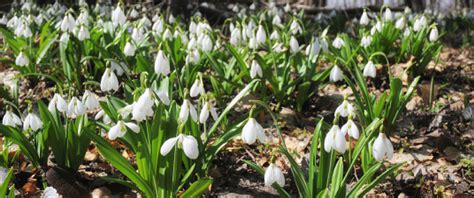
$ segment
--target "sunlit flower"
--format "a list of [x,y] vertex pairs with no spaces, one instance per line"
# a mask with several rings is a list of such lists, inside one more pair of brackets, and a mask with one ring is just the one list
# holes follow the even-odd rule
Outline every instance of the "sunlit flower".
[[392,13],[390,8],[386,8],[385,12],[384,13],[383,17],[385,21],[393,21],[393,17],[394,17]]
[[117,6],[115,10],[111,12],[111,21],[113,22],[114,26],[121,25],[121,26],[125,24],[127,19],[123,11],[120,6]]
[[82,99],[84,103],[86,110],[93,110],[100,106],[99,105],[98,96],[94,93],[86,89],[83,95]]
[[195,97],[199,95],[201,95],[205,93],[204,85],[198,77],[193,84],[190,89],[190,95],[191,97]]
[[330,81],[335,82],[342,80],[343,80],[343,71],[336,65],[335,64],[331,70],[330,75]]
[[110,68],[107,68],[102,76],[100,86],[102,91],[104,91],[104,92],[113,90],[116,91],[119,89],[119,84],[118,80],[116,76],[111,70]]
[[66,32],[73,32],[74,28],[75,28],[76,24],[75,20],[72,15],[68,13],[68,14],[65,15],[61,23],[61,31]]
[[57,108],[58,111],[63,113],[67,111],[67,103],[63,98],[62,96],[58,94],[54,94],[53,98],[52,99],[48,105],[48,109],[50,112],[54,112]]
[[17,57],[15,61],[15,64],[21,67],[26,66],[29,64],[29,60],[28,58],[22,50]]
[[354,108],[352,104],[345,99],[337,108],[334,114],[336,117],[338,114],[342,117],[346,117],[349,116],[349,115],[354,113]]
[[271,33],[270,38],[270,40],[279,40],[280,38],[279,32],[275,30]]
[[60,196],[57,191],[54,187],[49,186],[47,187],[43,190],[43,195],[42,193],[41,198],[59,198]]
[[429,36],[429,40],[432,42],[435,42],[438,38],[439,35],[438,30],[436,27],[433,27],[430,32]]
[[302,29],[299,23],[295,20],[293,20],[290,26],[290,32],[294,35],[301,33],[302,33]]
[[28,113],[28,114],[25,118],[23,122],[23,130],[25,130],[25,131],[29,129],[34,130],[32,131],[36,131],[41,128],[42,128],[43,124],[43,123],[39,117],[36,114],[32,113]]
[[230,42],[231,44],[235,46],[239,45],[242,40],[242,36],[241,31],[239,28],[235,28],[231,31]]
[[119,138],[124,136],[126,134],[127,130],[127,128],[131,129],[133,132],[138,133],[140,130],[139,126],[133,123],[129,122],[125,122],[121,120],[117,122],[117,124],[111,127],[108,133],[108,137],[110,140],[114,140],[119,137]]
[[292,53],[296,53],[300,51],[300,46],[298,42],[294,36],[293,35],[290,39],[290,50]]
[[376,140],[374,141],[373,146],[373,151],[372,153],[374,158],[378,161],[382,161],[386,158],[387,159],[391,159],[393,155],[394,151],[393,146],[391,142],[384,133],[379,133],[379,134]]
[[284,175],[282,171],[278,166],[273,163],[271,163],[267,168],[264,175],[264,180],[265,186],[272,186],[273,183],[277,183],[279,186],[283,187],[285,184],[285,179]]
[[191,159],[196,159],[199,155],[199,150],[197,140],[193,137],[194,136],[181,134],[176,137],[172,138],[169,139],[164,142],[160,149],[160,154],[164,156],[166,156],[175,146],[178,143],[177,148],[181,148],[186,156]]
[[200,113],[199,118],[199,122],[201,123],[205,123],[207,120],[209,116],[210,113],[212,117],[216,122],[218,118],[217,110],[212,104],[211,102],[206,101],[203,106]]
[[406,24],[406,20],[405,17],[402,17],[398,19],[395,24],[395,27],[400,30],[404,29]]
[[132,119],[138,121],[138,122],[142,121],[146,119],[146,117],[150,117],[154,114],[153,109],[152,109],[155,103],[153,93],[151,89],[149,88],[148,87],[133,106],[132,115]]
[[346,134],[348,133],[350,137],[355,138],[353,139],[358,139],[359,137],[359,131],[357,127],[353,121],[351,120],[353,119],[350,119],[342,126],[341,131],[344,133],[342,134]]
[[69,103],[68,106],[66,113],[69,118],[75,118],[79,116],[84,115],[86,110],[82,102],[76,97],[72,97],[72,98]]
[[14,113],[10,111],[6,111],[6,112],[2,120],[2,124],[4,125],[14,127],[23,125],[22,124],[22,122],[20,118]]
[[168,59],[162,50],[159,50],[155,60],[154,65],[155,73],[165,75],[163,76],[167,76],[170,72],[170,64]]
[[335,47],[337,49],[339,49],[343,46],[345,45],[344,39],[343,41],[339,36],[335,38],[332,44],[334,48]]
[[125,45],[123,53],[127,56],[134,56],[135,54],[136,48],[131,42],[127,42]]
[[369,35],[365,36],[361,39],[361,46],[365,48],[367,48],[369,45],[370,47],[370,45],[372,41],[372,37]]
[[413,30],[416,32],[420,31],[420,30],[426,26],[427,26],[427,20],[425,16],[421,16],[420,18],[416,19],[414,24],[413,25]]
[[370,77],[375,78],[376,76],[376,68],[373,62],[372,61],[368,61],[368,62],[365,66],[363,70],[363,76],[368,77]]
[[252,144],[256,142],[257,138],[261,143],[265,143],[268,141],[268,137],[265,134],[263,127],[253,118],[249,118],[247,122],[243,128],[242,131],[241,137],[244,143],[248,144]]
[[113,72],[119,76],[123,75],[124,72],[127,68],[124,62],[120,63],[119,63],[115,61],[111,61],[110,64],[110,68]]
[[77,37],[79,41],[82,41],[86,39],[89,39],[90,37],[89,31],[83,26],[82,25],[78,33]]
[[259,65],[257,61],[253,60],[252,61],[250,71],[250,76],[252,79],[258,76],[258,77],[262,77],[263,75],[262,69],[260,65]]
[[181,107],[179,115],[179,120],[184,123],[186,122],[189,116],[191,116],[192,120],[196,122],[198,118],[197,119],[197,114],[196,110],[194,106],[188,99],[184,99],[182,104]]
[[281,24],[281,19],[279,15],[275,15],[272,20],[272,24],[278,26],[282,25]]
[[340,129],[339,126],[335,125],[333,125],[329,132],[326,135],[324,142],[324,148],[326,152],[331,152],[331,150],[335,150],[340,153],[344,153],[346,150],[347,149],[345,135]]
[[260,45],[265,44],[266,40],[266,34],[265,30],[262,25],[259,25],[256,35],[256,40],[258,45]]
[[360,21],[360,25],[368,25],[369,23],[369,19],[368,15],[366,11],[364,11],[361,17],[359,23]]

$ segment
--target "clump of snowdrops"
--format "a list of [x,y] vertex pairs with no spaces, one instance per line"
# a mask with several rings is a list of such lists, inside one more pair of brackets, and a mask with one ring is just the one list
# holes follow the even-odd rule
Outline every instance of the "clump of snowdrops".
[[[19,109],[18,86],[11,86],[11,93],[3,99],[10,99],[0,129],[8,144],[16,144],[33,165],[47,171],[47,157],[52,153],[57,166],[73,172],[77,170],[91,141],[95,143],[102,156],[126,177],[127,181],[114,178],[104,178],[130,187],[149,197],[197,197],[213,183],[208,173],[214,158],[227,142],[240,135],[245,144],[259,143],[266,144],[271,140],[255,117],[256,112],[262,110],[271,114],[283,144],[274,151],[287,157],[300,197],[350,196],[356,197],[364,194],[397,169],[400,164],[384,167],[383,161],[393,155],[394,149],[388,137],[395,130],[394,125],[419,78],[415,79],[403,95],[400,79],[390,75],[390,92],[378,97],[367,92],[367,79],[378,77],[377,66],[411,60],[413,64],[407,68],[414,77],[419,75],[440,50],[439,35],[435,24],[429,25],[426,16],[403,15],[395,18],[388,8],[378,17],[374,15],[373,21],[365,11],[360,20],[360,34],[355,39],[342,33],[331,39],[327,29],[315,35],[303,13],[292,13],[288,5],[283,8],[270,4],[267,10],[250,14],[236,5],[229,8],[240,14],[227,20],[222,29],[213,28],[199,13],[187,20],[164,13],[149,14],[147,8],[118,5],[87,5],[82,1],[78,10],[70,9],[56,2],[43,8],[31,3],[15,8],[0,19],[0,31],[3,37],[3,48],[10,53],[2,61],[10,65],[23,76],[36,82],[40,80],[52,82],[55,92],[46,105],[41,101],[31,101],[23,112]],[[313,135],[308,174],[297,164],[285,145],[274,114],[268,103],[276,103],[277,110],[283,105],[302,111],[308,98],[317,94],[318,86],[342,80],[353,89],[355,104],[347,98],[335,112],[332,125],[319,121]],[[283,197],[291,196],[284,190],[285,182],[284,170],[272,162],[265,170],[250,162],[246,162],[265,176],[265,184],[276,188]],[[251,92],[259,99],[248,113],[231,114],[238,101]],[[131,163],[112,147],[108,140],[120,141],[136,155],[135,162]],[[360,164],[364,175],[350,188],[345,187],[355,173],[353,167]],[[2,195],[7,193],[8,181],[0,189]],[[7,155],[2,162],[7,167],[12,162]],[[323,61],[331,63],[331,67],[324,67]],[[8,170],[7,178],[11,178],[12,170]],[[367,28],[370,23],[375,24],[371,30]]]

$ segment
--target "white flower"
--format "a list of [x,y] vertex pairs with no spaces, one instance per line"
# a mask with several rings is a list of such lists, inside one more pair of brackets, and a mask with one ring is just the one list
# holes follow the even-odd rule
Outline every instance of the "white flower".
[[2,120],[2,124],[4,125],[13,127],[20,126],[22,123],[21,119],[15,114],[14,113],[10,111],[6,111],[6,112]]
[[199,116],[199,122],[201,123],[205,123],[207,120],[209,116],[209,112],[210,113],[214,120],[217,121],[218,115],[216,109],[211,103],[206,101],[203,106]]
[[179,115],[179,120],[184,123],[187,121],[189,115],[191,116],[192,120],[194,120],[196,122],[198,118],[197,117],[197,113],[195,108],[191,102],[187,99],[183,99],[183,105],[182,103]]
[[405,28],[404,33],[403,31],[403,36],[406,37],[410,35],[411,33],[410,29],[409,28]]
[[258,61],[252,60],[250,71],[250,76],[252,79],[258,76],[258,77],[262,77],[263,75],[262,69],[260,65],[256,62]]
[[168,29],[166,29],[163,34],[162,36],[163,40],[171,40],[173,37],[171,31]]
[[406,20],[405,17],[402,17],[398,19],[395,24],[395,27],[400,30],[404,29],[406,24]]
[[335,47],[337,49],[339,49],[346,44],[344,42],[339,36],[335,38],[332,44],[334,48]]
[[54,94],[53,98],[52,99],[48,105],[48,109],[50,112],[54,112],[56,109],[60,112],[64,112],[63,113],[67,111],[67,102],[58,94]]
[[104,113],[106,112],[104,110],[100,110],[99,113],[98,111],[94,118],[95,120],[99,120],[101,117],[103,121],[105,124],[110,124],[112,121],[108,115]]
[[66,32],[72,32],[74,29],[76,25],[76,24],[75,20],[71,14],[66,14],[61,23],[61,27],[60,25],[61,31]]
[[436,27],[433,27],[430,32],[429,36],[429,40],[432,42],[435,42],[438,38],[439,35],[438,30]]
[[164,23],[162,19],[160,18],[157,20],[156,20],[152,27],[152,30],[157,34],[161,34],[163,32],[164,28]]
[[138,43],[142,43],[145,39],[146,35],[143,33],[143,29],[139,28],[133,28],[131,37],[134,42],[140,44]]
[[413,24],[413,29],[416,33],[417,32],[423,28],[427,25],[427,18],[426,20],[425,16],[421,16],[420,18],[416,19],[414,25]]
[[321,40],[321,48],[322,48],[324,52],[328,52],[329,51],[329,47],[328,47],[329,45],[327,40],[324,36]]
[[298,22],[295,20],[293,20],[290,26],[290,32],[294,35],[302,32],[302,29]]
[[49,186],[45,188],[42,195],[41,194],[41,198],[59,198],[60,196],[55,188]]
[[235,46],[239,45],[242,39],[242,37],[241,30],[238,28],[234,28],[231,32],[230,39],[230,43]]
[[272,186],[273,183],[277,183],[279,186],[283,187],[285,184],[285,180],[284,175],[281,169],[273,163],[271,163],[267,168],[264,175],[264,180],[265,186]]
[[123,63],[118,63],[114,61],[111,61],[110,64],[110,69],[119,76],[123,75],[123,74],[125,70],[126,68],[127,70],[125,63],[121,62]]
[[357,139],[359,138],[359,131],[357,127],[353,121],[351,120],[353,119],[350,119],[342,126],[341,131],[344,133],[342,134],[346,134],[348,133],[352,138]]
[[384,11],[384,15],[383,17],[385,21],[392,21],[393,19],[393,15],[390,9],[391,8],[386,8],[385,13]]
[[84,101],[84,105],[87,111],[88,110],[92,110],[96,109],[99,105],[99,100],[98,102],[97,96],[96,94],[88,90],[86,90],[83,95],[83,96],[82,100]]
[[82,41],[86,39],[89,39],[90,37],[89,31],[83,26],[82,25],[79,31],[77,36],[79,41]]
[[123,11],[120,6],[117,6],[115,10],[111,12],[111,21],[113,22],[114,26],[120,25],[124,25],[125,24],[127,19]]
[[365,48],[367,48],[369,45],[370,47],[370,45],[372,41],[372,37],[369,35],[365,36],[361,39],[361,46]]
[[127,105],[126,106],[122,108],[117,111],[120,115],[122,118],[126,118],[131,114],[133,110],[134,104],[137,104],[135,103]]
[[345,135],[340,129],[339,126],[335,125],[333,125],[329,132],[326,135],[324,143],[324,148],[326,152],[331,152],[333,149],[340,153],[344,153],[345,152],[347,148],[346,144]]
[[251,37],[249,40],[249,41],[248,45],[250,49],[254,49],[257,48],[258,45],[256,41],[255,37]]
[[368,61],[368,62],[365,66],[363,70],[363,76],[368,77],[370,77],[375,78],[376,76],[376,68],[373,62],[372,61]]
[[67,33],[63,33],[60,38],[60,43],[65,44],[67,44],[69,40],[69,34]]
[[163,76],[167,76],[170,72],[170,64],[168,59],[162,50],[159,50],[155,60],[154,65],[155,73],[165,75]]
[[369,23],[369,19],[368,15],[366,11],[364,11],[360,19],[360,25],[368,25]]
[[111,70],[110,68],[107,68],[102,76],[100,86],[102,91],[104,91],[104,92],[113,90],[116,91],[119,89],[119,84],[118,80],[116,76]]
[[79,24],[86,26],[89,26],[89,19],[88,21],[89,16],[88,12],[85,10],[83,10],[77,18],[76,22]]
[[263,127],[253,118],[249,118],[247,122],[243,128],[242,131],[241,137],[244,143],[249,144],[253,144],[258,139],[261,143],[265,143],[268,141],[268,137],[265,134]]
[[256,40],[258,45],[260,45],[265,44],[266,40],[266,34],[265,30],[262,25],[259,25],[256,35]]
[[138,133],[140,130],[139,126],[133,123],[129,122],[125,122],[121,120],[119,121],[118,121],[116,125],[112,126],[109,130],[108,134],[108,138],[111,140],[115,140],[118,137],[122,137],[126,134],[127,130],[127,128],[131,129],[133,132]]
[[132,119],[137,121],[139,122],[145,120],[147,116],[149,117],[153,116],[153,109],[152,109],[154,105],[155,104],[152,90],[148,87],[133,106],[132,115]]
[[128,42],[127,42],[124,48],[124,51],[123,51],[126,56],[134,56],[135,54],[136,48],[132,43]]
[[272,20],[272,24],[278,26],[282,25],[281,24],[281,19],[279,15],[275,15]]
[[391,142],[386,136],[384,133],[379,133],[379,135],[375,141],[374,140],[373,149],[373,157],[378,161],[382,161],[385,159],[383,158],[391,159],[393,155],[394,151],[393,146]]
[[86,110],[83,104],[77,97],[73,97],[70,101],[68,105],[68,107],[66,113],[69,118],[77,118],[75,117],[80,116],[84,114],[85,114],[85,110]]
[[22,50],[19,55],[17,57],[15,61],[15,64],[21,67],[23,66],[27,66],[29,64],[29,60],[28,58]]
[[270,40],[279,40],[280,38],[280,36],[277,30],[275,30],[271,33],[270,38]]
[[199,78],[197,78],[193,84],[190,89],[190,95],[191,97],[195,97],[199,95],[201,95],[205,93],[204,85],[203,84]]
[[207,35],[203,35],[202,37],[198,38],[198,43],[200,44],[201,48],[202,51],[209,52],[213,49],[213,44],[211,38]]
[[37,115],[33,113],[29,113],[25,118],[23,122],[24,123],[23,128],[25,131],[31,128],[34,131],[36,131],[41,128],[43,124],[41,120]]
[[139,15],[139,13],[134,9],[133,8],[129,15],[131,18],[137,18]]
[[172,138],[169,139],[164,142],[160,149],[160,154],[164,156],[168,154],[173,148],[176,144],[177,143],[179,143],[177,147],[182,149],[187,157],[191,159],[196,159],[199,155],[199,150],[197,140],[193,137],[194,136],[181,134],[176,137]]
[[321,50],[321,47],[320,42],[318,38],[316,38],[312,44],[308,45],[305,51],[305,54],[314,62],[319,54]]
[[296,53],[300,51],[300,47],[298,42],[294,36],[293,35],[290,39],[290,50],[292,53]]
[[284,10],[287,14],[288,13],[291,11],[291,7],[289,3],[287,3],[284,8]]
[[354,113],[354,108],[351,103],[346,100],[344,100],[337,108],[334,115],[337,116],[338,113],[341,117],[346,117]]
[[168,105],[170,104],[170,101],[168,93],[166,91],[158,90],[159,91],[155,91],[155,93],[163,104]]
[[335,64],[331,70],[330,75],[330,81],[335,82],[342,80],[343,80],[343,71],[336,65]]

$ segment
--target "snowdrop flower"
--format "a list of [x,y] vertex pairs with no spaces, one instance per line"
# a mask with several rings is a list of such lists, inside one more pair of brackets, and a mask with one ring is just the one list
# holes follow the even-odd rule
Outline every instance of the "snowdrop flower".
[[70,13],[66,14],[61,23],[61,27],[60,25],[61,31],[66,32],[73,32],[74,29],[76,25],[75,19],[73,17]]
[[245,125],[244,126],[242,132],[241,137],[244,143],[248,144],[252,144],[256,142],[257,138],[261,143],[265,143],[268,141],[268,137],[265,134],[263,127],[253,118],[249,118],[249,119]]
[[88,27],[89,25],[89,16],[88,12],[84,9],[85,10],[82,10],[79,16],[78,16],[76,21],[77,23]]
[[190,114],[192,120],[196,122],[198,118],[197,119],[197,114],[196,110],[194,106],[188,99],[184,99],[182,104],[181,107],[179,115],[179,120],[184,123],[186,122]]
[[14,32],[16,36],[21,37],[23,37],[28,38],[32,36],[32,34],[31,29],[30,29],[28,24],[25,21],[23,22],[18,26],[16,28]]
[[139,15],[138,11],[134,10],[136,9],[131,9],[133,10],[131,11],[129,16],[132,18],[137,18]]
[[421,16],[420,18],[416,19],[414,25],[413,24],[413,29],[416,33],[417,32],[419,31],[427,25],[427,18],[426,20],[425,16]]
[[127,128],[131,129],[133,132],[138,133],[140,130],[139,126],[133,123],[129,122],[125,122],[121,120],[117,122],[117,124],[111,127],[108,133],[108,137],[110,140],[114,140],[118,137],[122,137],[126,134],[127,130]]
[[176,137],[172,138],[171,138],[165,141],[160,149],[160,153],[162,156],[166,156],[173,148],[178,143],[177,147],[182,149],[187,157],[191,159],[196,159],[199,155],[199,150],[197,140],[193,137],[194,136],[181,134]]
[[373,147],[373,157],[378,161],[382,161],[385,159],[383,158],[391,159],[393,155],[394,151],[393,146],[391,142],[384,133],[379,133],[378,137],[377,138],[374,142]]
[[116,91],[119,89],[119,84],[118,80],[116,76],[111,70],[110,68],[107,68],[102,76],[100,86],[102,91],[104,92],[113,90]]
[[163,34],[162,36],[163,40],[171,40],[171,38],[173,38],[171,31],[168,29],[166,29]]
[[198,39],[198,41],[201,45],[201,50],[206,52],[210,52],[213,48],[213,46],[211,38],[207,35],[203,35],[202,39]]
[[107,114],[106,115],[104,110],[100,110],[99,113],[98,111],[94,118],[95,120],[99,120],[101,117],[103,121],[105,124],[110,124],[112,122],[110,118]]
[[270,38],[270,40],[279,40],[280,38],[280,37],[279,33],[275,30],[271,33]]
[[82,25],[78,33],[77,37],[79,41],[84,41],[85,39],[89,39],[90,37],[89,31],[83,26]]
[[155,93],[163,104],[168,105],[170,104],[170,101],[169,96],[167,92],[162,90],[157,90],[159,91],[155,91]]
[[42,128],[43,124],[41,120],[37,115],[33,113],[29,113],[25,118],[23,122],[23,130],[33,129],[31,130],[36,131],[41,128]]
[[336,65],[335,64],[331,70],[330,75],[330,81],[335,82],[342,80],[343,80],[343,71]]
[[284,8],[284,10],[287,14],[288,13],[291,11],[291,7],[289,3],[287,3]]
[[129,104],[122,108],[117,111],[120,115],[122,118],[126,118],[132,113],[134,106],[134,104],[137,104],[135,103],[131,104]]
[[265,30],[262,25],[259,25],[256,35],[256,40],[258,45],[260,45],[265,44],[266,40],[266,34]]
[[125,24],[127,19],[123,11],[120,6],[117,6],[115,10],[111,12],[111,20],[113,23],[115,27],[119,25],[121,25],[121,26]]
[[86,110],[93,110],[99,107],[99,102],[96,94],[88,90],[87,89],[84,93],[82,98],[84,102],[84,107],[85,105]]
[[267,168],[264,175],[264,180],[265,186],[272,186],[273,183],[277,183],[279,186],[283,187],[285,184],[285,180],[284,175],[281,169],[273,163],[271,163]]
[[430,32],[429,36],[429,40],[432,42],[435,42],[438,38],[439,35],[438,30],[436,27],[433,27]]
[[373,62],[372,61],[368,61],[368,62],[365,66],[363,70],[363,76],[368,77],[370,77],[375,78],[376,76],[376,68]]
[[156,21],[155,21],[152,27],[152,30],[157,34],[161,34],[164,30],[164,23],[162,19],[160,18]]
[[344,99],[344,100],[337,108],[335,112],[335,116],[339,115],[343,117],[347,117],[348,116],[354,112],[354,108],[351,103]]
[[406,24],[406,20],[405,17],[402,17],[398,19],[395,24],[395,27],[400,30],[404,29]]
[[361,17],[359,22],[361,26],[362,25],[368,25],[369,23],[369,19],[368,15],[366,11],[364,11]]
[[352,138],[357,139],[359,138],[359,131],[357,127],[353,121],[351,120],[353,119],[350,119],[342,126],[341,131],[344,133],[342,134],[346,134],[348,133]]
[[44,20],[44,15],[40,13],[40,14],[35,17],[34,19],[35,23],[39,26],[41,26]]
[[58,111],[63,113],[67,111],[67,102],[58,94],[54,94],[53,98],[52,99],[48,105],[48,109],[50,112],[54,112],[57,108]]
[[132,43],[128,42],[127,42],[124,48],[124,51],[123,51],[126,56],[134,56],[135,54],[136,48]]
[[69,40],[69,34],[67,33],[63,33],[60,38],[60,43],[65,44],[67,44]]
[[340,153],[345,153],[346,149],[346,143],[345,134],[340,130],[339,126],[335,125],[333,125],[329,132],[326,135],[324,143],[324,147],[325,151],[329,153],[333,149]]
[[387,8],[384,13],[383,17],[385,21],[393,21],[393,15],[390,9],[391,8]]
[[145,39],[146,36],[144,34],[142,29],[137,28],[133,28],[131,37],[134,42],[137,43],[142,43]]
[[123,75],[124,71],[124,67],[125,69],[126,67],[125,63],[121,62],[123,63],[118,63],[114,61],[111,61],[110,64],[110,69],[119,76]]
[[77,118],[75,117],[80,116],[84,114],[85,114],[85,110],[86,110],[83,104],[77,97],[73,97],[70,101],[68,105],[68,107],[66,113],[69,118]]
[[168,20],[169,23],[172,24],[174,23],[176,19],[175,18],[172,14],[170,14]]
[[290,26],[290,32],[294,35],[302,32],[302,29],[298,22],[295,20],[293,20]]
[[21,67],[26,66],[29,64],[29,60],[28,58],[22,50],[17,57],[15,61],[15,64]]
[[316,38],[312,44],[308,45],[305,51],[305,54],[312,59],[313,63],[318,55],[319,55],[321,48],[320,42],[318,38]]
[[370,47],[370,45],[372,41],[372,37],[369,35],[365,36],[364,36],[361,41],[361,46],[365,48],[367,48],[369,45]]
[[20,126],[22,123],[21,119],[15,114],[14,113],[10,111],[6,111],[6,112],[2,120],[2,124],[4,125],[13,127]]
[[41,198],[59,198],[60,196],[55,188],[49,186],[45,188],[42,195],[41,194]]
[[290,39],[290,50],[292,53],[296,53],[300,51],[300,47],[298,42],[294,36],[293,35]]
[[339,36],[335,38],[332,44],[334,48],[335,47],[337,49],[339,49],[346,44],[344,42]]
[[262,69],[260,65],[254,60],[252,60],[250,72],[250,76],[252,79],[258,76],[258,77],[262,77],[263,75]]
[[282,25],[281,24],[281,19],[279,15],[275,15],[272,20],[272,24],[278,26]]
[[137,121],[139,122],[145,120],[147,116],[150,117],[154,114],[153,109],[152,109],[155,103],[153,93],[151,89],[149,88],[148,87],[133,106],[132,115],[132,119]]
[[170,72],[170,64],[168,59],[162,50],[159,50],[155,60],[154,65],[155,73],[165,75],[163,76],[167,76]]
[[210,113],[211,115],[216,122],[218,118],[218,115],[216,109],[211,103],[211,102],[206,101],[203,106],[199,116],[199,122],[201,123],[205,123],[207,120],[209,116]]
[[256,37],[251,37],[249,40],[249,41],[248,45],[250,49],[254,49],[257,48],[258,44],[255,38]]
[[191,97],[195,97],[199,95],[203,95],[205,92],[204,86],[200,79],[198,77],[193,84],[190,89],[190,95]]
[[241,30],[238,28],[234,28],[231,32],[230,39],[230,43],[235,46],[238,46],[240,43],[242,39]]
[[328,52],[329,51],[329,47],[328,47],[329,45],[327,40],[326,37],[324,37],[322,38],[320,44],[321,42],[321,48],[322,48],[324,52]]
[[411,33],[410,29],[409,28],[405,28],[404,33],[403,31],[403,36],[406,37],[410,35]]
[[7,26],[8,28],[12,28],[16,27],[19,22],[19,20],[17,16],[13,16],[9,21],[8,19]]

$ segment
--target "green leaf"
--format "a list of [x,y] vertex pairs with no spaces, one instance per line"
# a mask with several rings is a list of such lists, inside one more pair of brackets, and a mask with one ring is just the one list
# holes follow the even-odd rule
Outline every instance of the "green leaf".
[[344,158],[340,157],[336,165],[335,169],[333,173],[332,178],[330,197],[344,197],[345,193],[345,189],[346,185],[345,186],[345,181],[343,181],[343,159]]
[[205,192],[208,190],[213,181],[211,178],[207,178],[207,177],[205,178],[201,178],[192,184],[191,185],[181,196],[183,198],[192,198],[199,197]]
[[3,183],[1,183],[0,188],[0,196],[4,197],[7,196],[8,187],[11,179],[12,179],[13,175],[13,168],[10,168],[10,169],[7,174],[4,180],[3,179]]

